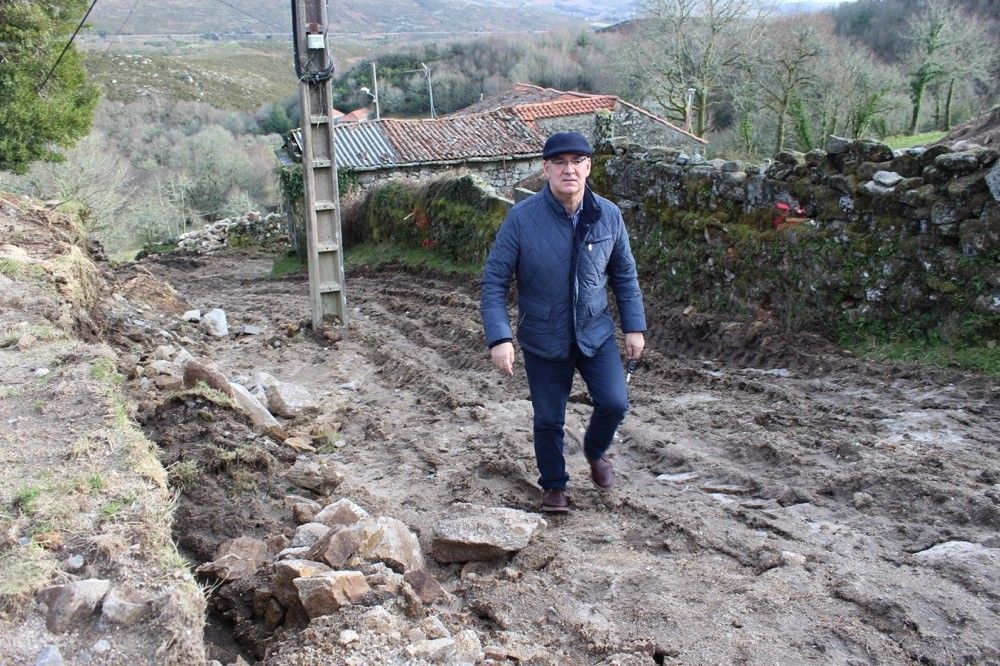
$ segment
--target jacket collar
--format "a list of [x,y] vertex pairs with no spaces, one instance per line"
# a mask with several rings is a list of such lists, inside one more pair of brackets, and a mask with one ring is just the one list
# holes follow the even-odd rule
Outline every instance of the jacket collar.
[[[589,185],[585,187],[582,209],[579,222],[588,227],[600,219],[602,211]],[[556,215],[558,219],[568,219],[569,215],[561,202],[555,198],[547,182],[543,189],[544,197]]]

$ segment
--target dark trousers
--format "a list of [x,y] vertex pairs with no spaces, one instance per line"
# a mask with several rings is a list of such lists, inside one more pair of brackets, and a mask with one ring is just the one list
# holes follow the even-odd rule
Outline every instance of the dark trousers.
[[612,335],[598,350],[593,358],[582,355],[574,344],[569,358],[562,360],[548,360],[524,350],[525,367],[534,411],[534,446],[537,464],[540,474],[539,483],[543,489],[563,489],[568,481],[564,456],[564,431],[566,406],[575,372],[579,371],[587,386],[594,405],[594,410],[584,437],[584,450],[587,458],[593,460],[601,457],[611,445],[614,434],[629,407],[623,369],[615,339]]

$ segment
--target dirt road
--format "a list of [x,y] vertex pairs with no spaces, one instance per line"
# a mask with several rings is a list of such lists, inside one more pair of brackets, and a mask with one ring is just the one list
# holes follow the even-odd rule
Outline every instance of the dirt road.
[[[539,663],[599,663],[614,654],[635,653],[639,663],[801,664],[1000,663],[1000,389],[992,379],[906,366],[877,365],[853,359],[811,336],[783,334],[776,325],[735,323],[650,305],[648,352],[631,385],[632,407],[612,452],[619,483],[612,493],[599,493],[589,482],[580,439],[589,411],[582,385],[575,388],[566,418],[573,512],[549,519],[549,526],[509,562],[432,568],[485,635],[517,636]],[[350,328],[336,346],[281,333],[309,316],[305,278],[265,279],[271,260],[234,255],[208,257],[147,260],[144,265],[198,308],[223,307],[232,325],[259,324],[265,334],[210,342],[206,353],[230,376],[262,370],[309,387],[344,424],[339,455],[349,473],[337,492],[401,519],[419,534],[426,550],[433,522],[456,500],[534,510],[539,500],[531,442],[531,409],[522,367],[508,380],[493,370],[482,345],[476,280],[380,270],[349,275]]]

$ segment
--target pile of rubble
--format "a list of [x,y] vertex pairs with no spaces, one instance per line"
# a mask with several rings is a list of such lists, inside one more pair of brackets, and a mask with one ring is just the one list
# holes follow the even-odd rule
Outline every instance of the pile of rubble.
[[232,245],[261,245],[272,241],[286,239],[285,218],[278,213],[270,213],[265,216],[258,212],[252,211],[242,216],[223,219],[207,225],[200,229],[184,233],[179,237],[178,248],[203,253],[210,253]]

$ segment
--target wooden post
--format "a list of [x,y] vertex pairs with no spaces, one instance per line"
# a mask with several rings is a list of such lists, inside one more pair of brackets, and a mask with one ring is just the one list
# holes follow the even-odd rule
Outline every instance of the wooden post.
[[300,106],[302,122],[303,151],[304,213],[306,228],[309,282],[313,329],[332,324],[347,324],[346,293],[345,289],[335,139],[331,102],[332,88],[329,78],[309,76],[319,72],[332,71],[332,59],[327,46],[327,17],[325,0],[293,0],[296,42],[300,80]]

